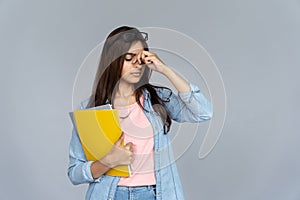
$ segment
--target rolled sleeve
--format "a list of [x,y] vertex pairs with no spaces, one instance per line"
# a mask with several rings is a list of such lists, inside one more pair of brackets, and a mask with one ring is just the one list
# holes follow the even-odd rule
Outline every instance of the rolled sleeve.
[[191,100],[193,93],[200,93],[200,89],[198,87],[191,83],[189,83],[190,87],[191,88],[189,92],[183,92],[185,93],[178,92],[178,96],[180,97],[182,101],[186,103],[190,103],[191,101]]
[[91,166],[94,161],[89,161],[85,163],[83,168],[83,172],[84,178],[87,182],[100,182],[100,180],[102,176],[98,177],[100,178],[94,179],[92,176],[91,170]]
[[190,103],[193,91],[191,84],[189,84],[191,89],[190,90],[190,91],[182,93],[183,92],[178,92],[178,95],[182,101],[186,103]]
[[[172,119],[178,122],[200,122],[208,120],[212,118],[212,105],[207,99],[201,92],[199,88],[194,84],[189,82],[190,87],[190,91],[182,93],[178,91],[176,96],[173,92],[169,96],[169,97],[170,101],[165,103],[167,109]],[[160,90],[161,96],[163,97],[169,95],[163,94],[165,93],[169,93],[165,90]]]
[[83,169],[83,173],[84,179],[85,179],[89,182],[93,182],[94,180],[93,176],[92,178],[91,167],[90,169],[92,162],[93,164],[93,161],[89,161],[85,163],[84,162]]
[[183,102],[188,103],[191,101],[192,92],[190,90],[189,92],[181,93],[178,92],[178,96],[180,97]]
[[81,145],[80,141],[78,137],[77,132],[74,128],[73,130],[72,137],[70,144],[69,151],[69,159],[68,176],[71,182],[75,185],[79,184],[86,183],[94,182],[94,178],[92,176],[91,170],[90,168],[93,161],[87,161]]

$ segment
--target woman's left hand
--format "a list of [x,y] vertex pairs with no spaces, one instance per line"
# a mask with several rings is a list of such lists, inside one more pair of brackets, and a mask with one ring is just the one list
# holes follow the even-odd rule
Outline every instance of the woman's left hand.
[[151,69],[160,73],[164,73],[168,67],[163,61],[159,59],[159,58],[155,52],[146,51],[142,51],[137,55],[137,59],[140,65],[143,62]]

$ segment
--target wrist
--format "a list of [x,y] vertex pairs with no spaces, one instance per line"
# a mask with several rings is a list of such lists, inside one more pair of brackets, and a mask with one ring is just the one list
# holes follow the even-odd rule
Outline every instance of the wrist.
[[97,179],[98,178],[103,174],[111,168],[105,164],[104,164],[99,160],[95,160],[97,161],[93,161],[90,167],[91,172],[93,179]]
[[111,168],[115,167],[112,161],[113,160],[110,155],[111,154],[108,154],[99,160],[98,161],[104,165],[105,165],[110,168]]

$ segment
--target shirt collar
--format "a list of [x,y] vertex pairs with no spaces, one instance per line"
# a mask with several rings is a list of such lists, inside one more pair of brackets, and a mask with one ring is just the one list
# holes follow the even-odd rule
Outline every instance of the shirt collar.
[[142,91],[144,95],[144,99],[147,100],[149,98],[150,94],[148,90],[147,89],[143,89],[143,91]]

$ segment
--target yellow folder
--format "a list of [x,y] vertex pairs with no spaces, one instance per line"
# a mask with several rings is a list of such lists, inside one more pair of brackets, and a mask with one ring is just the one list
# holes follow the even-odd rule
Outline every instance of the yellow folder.
[[[85,154],[88,161],[93,161],[101,159],[104,156],[110,151],[116,141],[118,140],[122,133],[118,114],[117,110],[113,109],[109,110],[94,110],[88,109],[86,110],[76,110],[70,113],[71,118],[76,127]],[[127,177],[131,175],[130,165],[121,165],[111,169],[105,173],[108,175],[115,176],[122,176]]]

